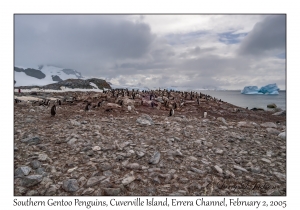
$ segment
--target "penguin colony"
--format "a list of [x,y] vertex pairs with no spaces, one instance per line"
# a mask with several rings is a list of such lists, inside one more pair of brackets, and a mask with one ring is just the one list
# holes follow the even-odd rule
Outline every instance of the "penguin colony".
[[[105,90],[101,93],[86,92],[82,93],[72,93],[72,96],[65,97],[62,99],[57,99],[51,109],[51,116],[56,116],[56,106],[68,105],[71,106],[78,106],[79,109],[83,109],[86,113],[92,110],[103,110],[106,112],[113,112],[122,110],[131,112],[132,110],[135,111],[135,107],[148,107],[152,109],[165,110],[166,112],[165,116],[173,117],[175,114],[176,109],[180,114],[180,111],[190,104],[198,110],[204,118],[208,116],[208,112],[203,110],[205,102],[213,101],[217,103],[226,103],[219,99],[218,99],[209,95],[192,91],[179,91],[162,89],[154,90],[147,90],[138,91],[140,90],[116,89],[109,90]],[[40,101],[33,101],[31,105],[38,106],[50,106],[54,103],[48,99],[44,99]],[[22,101],[16,98],[14,103],[19,103]],[[130,104],[127,102],[130,101]]]

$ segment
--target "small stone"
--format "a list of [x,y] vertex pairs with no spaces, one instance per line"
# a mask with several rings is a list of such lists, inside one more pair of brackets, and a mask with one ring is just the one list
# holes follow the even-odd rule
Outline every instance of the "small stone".
[[197,158],[193,156],[189,156],[188,159],[191,161],[198,161],[198,159]]
[[127,177],[122,180],[122,184],[125,185],[127,185],[134,181],[136,178],[133,176],[129,176]]
[[42,175],[29,175],[31,176],[27,176],[22,179],[22,185],[26,187],[30,187],[36,185],[42,181],[43,177]]
[[150,164],[157,164],[159,162],[160,158],[160,154],[157,150],[153,155],[149,161]]
[[82,195],[90,195],[96,190],[92,188],[88,188],[84,190],[81,194]]
[[279,137],[284,140],[286,139],[286,132],[283,132],[279,134],[278,137]]
[[104,171],[112,169],[112,165],[108,163],[104,163],[100,164],[100,168],[103,172]]
[[99,146],[95,146],[91,149],[94,151],[100,151],[101,149],[101,147]]
[[73,138],[71,139],[66,143],[71,146],[75,144],[77,140],[76,138]]
[[41,163],[37,160],[33,160],[31,163],[32,168],[34,169],[38,169],[41,165]]
[[271,163],[271,161],[265,158],[262,158],[261,160],[267,163]]
[[120,194],[121,193],[121,189],[119,188],[103,188],[104,194],[104,195],[109,196],[116,196]]
[[285,181],[286,180],[286,176],[285,175],[278,172],[273,172],[273,173],[276,177],[282,181]]
[[248,172],[246,169],[241,167],[237,165],[234,165],[233,167],[238,170],[245,171],[243,172]]
[[43,154],[39,154],[38,159],[38,160],[43,161],[47,160],[48,158],[47,154],[41,153]]
[[92,177],[89,179],[88,180],[86,184],[86,187],[90,187],[94,186],[98,184],[107,177],[103,176],[94,176],[96,177]]
[[220,149],[216,149],[215,153],[218,154],[223,154],[223,150]]
[[196,173],[200,174],[205,173],[199,169],[192,167],[191,166],[191,171],[195,172]]
[[79,189],[77,180],[75,179],[66,179],[68,180],[64,180],[63,183],[62,187],[65,191],[70,192],[74,192],[78,190]]
[[260,125],[263,127],[270,128],[277,128],[277,125],[275,123],[271,122],[267,122]]
[[41,141],[39,137],[30,137],[28,138],[22,139],[21,142],[26,143],[30,145],[35,145],[40,143]]
[[266,192],[268,194],[266,195],[273,196],[281,196],[281,193],[277,190],[271,189]]
[[145,154],[146,153],[139,151],[137,151],[135,152],[138,157],[138,158],[142,158]]
[[26,176],[30,173],[31,169],[30,167],[26,166],[22,166],[20,167],[15,170],[15,177],[21,177]]
[[277,130],[273,128],[268,128],[266,129],[268,133],[276,135],[280,134],[280,131]]
[[31,190],[27,192],[26,195],[27,196],[39,196],[39,195],[38,191],[34,190]]
[[45,196],[51,196],[56,195],[57,188],[54,186],[50,186],[52,187],[49,187],[45,193]]
[[141,168],[139,164],[137,163],[129,163],[131,164],[127,164],[126,167],[126,168],[133,169],[140,169]]
[[223,170],[217,165],[215,165],[214,168],[216,171],[222,174],[223,172]]

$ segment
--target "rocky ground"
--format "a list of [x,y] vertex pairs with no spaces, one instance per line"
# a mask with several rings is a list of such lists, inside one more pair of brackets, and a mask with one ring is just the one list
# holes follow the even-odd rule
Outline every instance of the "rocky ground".
[[[93,108],[89,111],[84,111],[86,101],[82,99],[71,103],[63,102],[62,106],[57,106],[57,112],[54,118],[50,116],[50,107],[34,105],[30,102],[15,103],[14,108],[14,196],[22,195],[33,196],[72,195],[76,196],[85,195],[93,196],[106,195],[164,196],[175,195],[219,195],[223,196],[286,195],[286,117],[269,111],[253,111],[240,108],[225,102],[207,101],[201,101],[200,105],[193,101],[187,100],[183,107],[177,109],[174,116],[169,117],[169,110],[159,107],[153,108],[147,103],[136,105],[129,111],[127,105],[107,111],[102,107]],[[36,97],[45,98],[49,97],[63,98],[66,93],[39,93]],[[207,118],[202,117],[204,110],[208,113]],[[91,105],[98,103],[96,98]],[[150,100],[147,95],[144,100]]]

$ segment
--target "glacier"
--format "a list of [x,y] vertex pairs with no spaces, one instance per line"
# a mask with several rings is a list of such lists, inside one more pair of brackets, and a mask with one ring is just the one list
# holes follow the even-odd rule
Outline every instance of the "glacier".
[[260,88],[260,89],[256,86],[245,86],[243,90],[241,90],[241,94],[267,94],[274,95],[279,94],[279,89],[275,82],[274,84],[269,84]]

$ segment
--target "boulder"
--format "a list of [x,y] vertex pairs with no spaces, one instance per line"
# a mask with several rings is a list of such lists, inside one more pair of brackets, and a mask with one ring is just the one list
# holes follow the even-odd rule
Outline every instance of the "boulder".
[[277,105],[274,103],[270,103],[272,104],[268,104],[267,107],[270,108],[277,108]]

